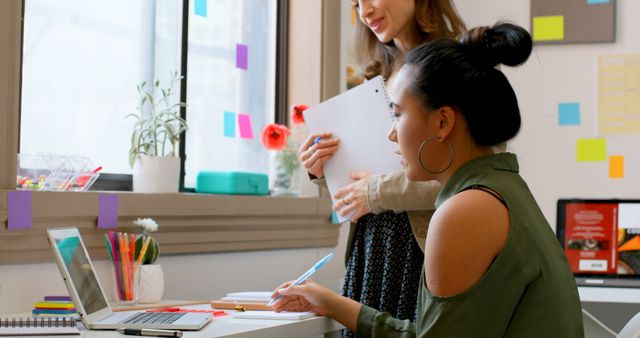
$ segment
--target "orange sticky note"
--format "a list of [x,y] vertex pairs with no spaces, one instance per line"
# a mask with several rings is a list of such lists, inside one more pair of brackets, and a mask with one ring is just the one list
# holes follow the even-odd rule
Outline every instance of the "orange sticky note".
[[356,26],[357,16],[358,15],[356,9],[355,11],[355,7],[351,6],[351,22],[352,26]]
[[624,156],[610,156],[609,159],[609,178],[624,178]]

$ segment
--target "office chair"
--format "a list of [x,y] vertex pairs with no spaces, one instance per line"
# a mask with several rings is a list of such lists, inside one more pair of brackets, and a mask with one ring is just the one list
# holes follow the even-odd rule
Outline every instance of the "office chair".
[[583,308],[582,310],[582,314],[585,338],[616,338],[616,333],[610,329],[596,318],[590,313]]
[[618,335],[617,338],[640,338],[640,313],[639,313],[632,317],[629,321],[623,328]]

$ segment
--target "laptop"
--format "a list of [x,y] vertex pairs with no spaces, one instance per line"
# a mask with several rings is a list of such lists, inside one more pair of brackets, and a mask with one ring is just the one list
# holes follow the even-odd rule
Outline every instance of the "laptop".
[[211,320],[211,315],[207,313],[197,313],[149,312],[139,311],[113,312],[108,302],[102,287],[96,276],[94,267],[77,228],[51,228],[46,230],[53,250],[56,262],[69,292],[84,325],[90,329],[116,329],[120,328],[149,329],[199,330]]
[[559,199],[557,203],[557,223],[556,234],[562,245],[572,269],[578,285],[589,286],[640,287],[640,200],[622,199]]

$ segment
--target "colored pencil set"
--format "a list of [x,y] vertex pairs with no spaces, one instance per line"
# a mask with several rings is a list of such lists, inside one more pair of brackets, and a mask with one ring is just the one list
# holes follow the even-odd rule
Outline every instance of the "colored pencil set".
[[128,302],[137,300],[137,280],[136,275],[138,274],[139,268],[146,253],[151,237],[146,237],[144,242],[137,257],[135,257],[136,251],[136,235],[110,231],[104,235],[107,250],[114,268],[114,272],[117,296],[119,301],[124,301]]

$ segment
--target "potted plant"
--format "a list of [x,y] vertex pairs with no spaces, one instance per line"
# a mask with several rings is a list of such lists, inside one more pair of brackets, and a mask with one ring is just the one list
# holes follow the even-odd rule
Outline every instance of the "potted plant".
[[139,303],[156,303],[161,301],[164,289],[164,276],[162,266],[155,263],[159,255],[159,247],[155,239],[150,236],[150,232],[155,232],[158,228],[158,224],[151,218],[139,218],[132,223],[142,229],[142,234],[137,237],[135,245],[136,246],[135,257],[139,257],[142,253],[141,264],[138,271],[139,275]]
[[137,86],[139,97],[137,112],[126,116],[135,119],[131,140],[131,146],[129,154],[129,160],[133,170],[133,192],[178,192],[180,161],[177,155],[181,134],[188,129],[186,121],[180,117],[180,108],[186,106],[183,102],[177,102],[174,89],[183,77],[174,72],[171,77],[169,85],[165,87],[159,86],[161,81],[157,80],[151,85],[145,81]]

